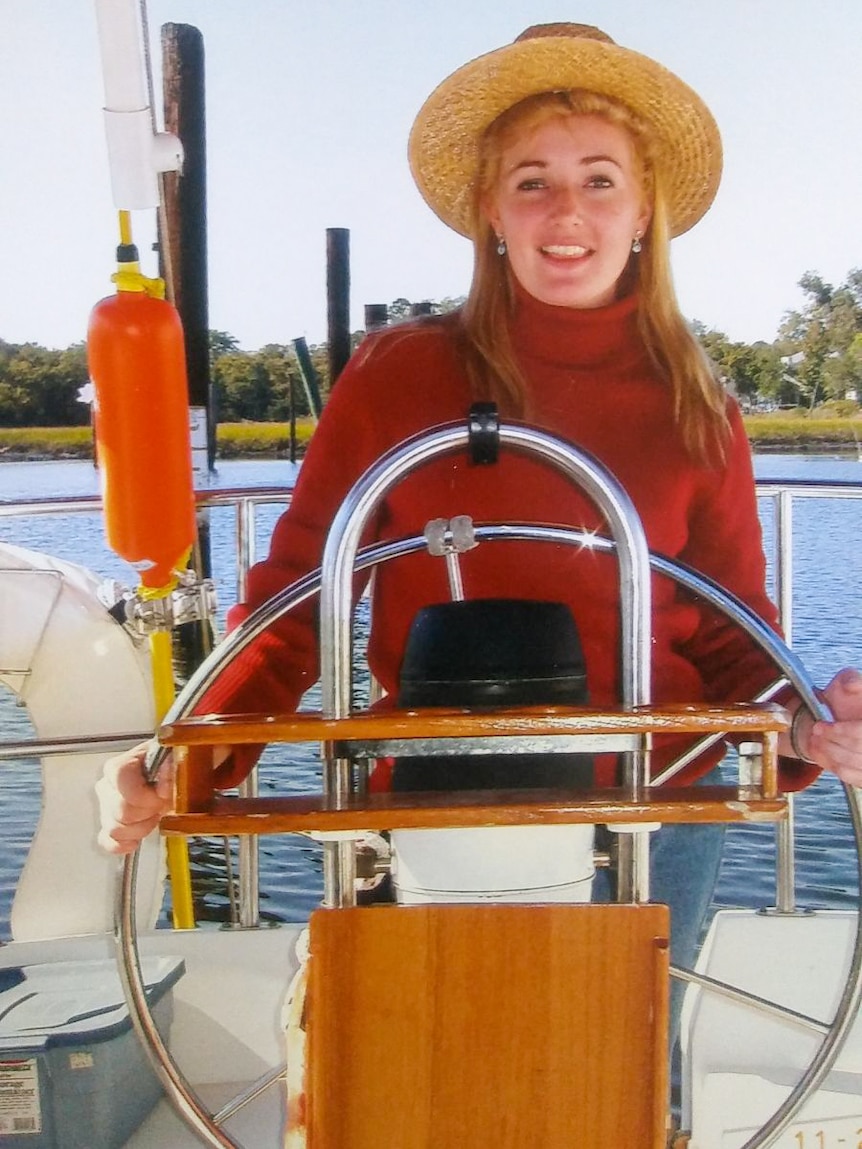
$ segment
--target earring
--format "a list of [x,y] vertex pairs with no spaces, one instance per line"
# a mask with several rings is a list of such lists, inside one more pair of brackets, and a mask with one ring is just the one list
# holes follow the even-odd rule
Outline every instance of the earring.
[[505,240],[503,236],[499,234],[498,239],[498,244],[496,249],[498,256],[505,256],[507,249]]
[[640,233],[636,233],[633,240],[631,249],[633,253],[637,254],[641,252],[642,248],[641,238]]

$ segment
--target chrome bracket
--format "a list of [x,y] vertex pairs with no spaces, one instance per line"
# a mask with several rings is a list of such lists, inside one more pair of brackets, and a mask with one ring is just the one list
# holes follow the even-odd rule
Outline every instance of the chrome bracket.
[[124,591],[109,609],[134,637],[142,638],[159,631],[169,631],[183,623],[212,620],[215,616],[217,605],[217,595],[214,580],[209,578],[198,579],[192,570],[183,573],[177,586],[168,594],[157,597],[144,597],[138,592]]
[[429,554],[435,557],[445,557],[451,597],[453,601],[464,601],[463,584],[458,556],[478,546],[472,517],[465,515],[460,515],[449,519],[440,518],[429,521],[423,531]]

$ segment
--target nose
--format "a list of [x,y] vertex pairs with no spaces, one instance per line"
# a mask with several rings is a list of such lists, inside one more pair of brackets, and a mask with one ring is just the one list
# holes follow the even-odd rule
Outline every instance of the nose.
[[562,185],[556,189],[553,201],[552,210],[553,216],[566,222],[580,223],[583,219],[582,204],[580,189],[574,186]]

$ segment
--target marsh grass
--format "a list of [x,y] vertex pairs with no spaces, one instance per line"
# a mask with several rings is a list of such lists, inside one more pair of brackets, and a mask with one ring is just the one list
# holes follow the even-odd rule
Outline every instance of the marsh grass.
[[[93,433],[90,427],[60,427],[56,428],[0,428],[0,459],[93,458]],[[217,429],[217,454],[223,458],[262,457],[277,457],[289,455],[290,447],[290,432],[288,424],[262,423],[220,424]],[[313,431],[313,421],[307,418],[297,421],[296,431],[297,453],[302,454]]]
[[[755,447],[791,450],[854,449],[862,440],[862,416],[843,417],[797,409],[793,411],[745,416],[745,425],[750,441]],[[90,426],[49,428],[0,428],[0,460],[68,458],[93,458],[93,434]],[[285,457],[290,451],[289,427],[286,423],[249,422],[237,424],[222,424],[217,427],[217,455],[224,458]],[[314,424],[310,418],[296,420],[297,455],[301,456],[313,432]]]
[[[249,422],[245,423],[219,425],[217,429],[217,454],[223,458],[235,458],[259,456],[278,456],[288,454],[290,449],[290,426],[282,423]],[[298,454],[302,454],[315,428],[312,418],[297,419],[296,428],[296,446]]]
[[87,427],[68,427],[46,428],[37,427],[15,428],[0,428],[0,458],[92,458],[93,434],[91,428]]
[[851,417],[840,417],[797,409],[793,411],[771,414],[745,416],[744,421],[748,437],[753,446],[808,450],[823,448],[854,448],[862,438],[862,419],[858,415]]

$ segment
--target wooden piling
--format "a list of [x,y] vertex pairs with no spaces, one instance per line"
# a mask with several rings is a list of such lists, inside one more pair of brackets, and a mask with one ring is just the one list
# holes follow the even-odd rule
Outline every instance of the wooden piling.
[[183,24],[167,24],[162,27],[163,87],[165,129],[181,138],[184,150],[183,173],[167,173],[164,178],[165,224],[160,229],[160,251],[164,273],[184,327],[190,406],[205,409],[207,424],[207,466],[212,469],[215,453],[215,431],[210,370],[209,343],[206,171],[205,85],[203,40],[199,29]]
[[381,328],[387,326],[389,318],[388,313],[388,304],[366,304],[364,308],[364,322],[366,334]]
[[351,355],[349,319],[350,276],[349,255],[349,230],[341,228],[328,228],[326,233],[327,239],[327,290],[328,346],[330,387],[334,385]]
[[[164,115],[165,129],[181,138],[184,154],[182,173],[170,172],[162,177],[163,208],[159,219],[159,251],[162,274],[168,284],[169,296],[179,312],[184,331],[195,484],[205,483],[215,461],[216,432],[210,368],[209,334],[206,187],[205,78],[203,37],[197,28],[183,24],[165,24],[161,30]],[[177,628],[175,651],[180,677],[194,669],[212,649],[213,637],[209,624],[187,623]],[[199,578],[212,576],[209,512],[197,512],[197,538],[191,564]]]

